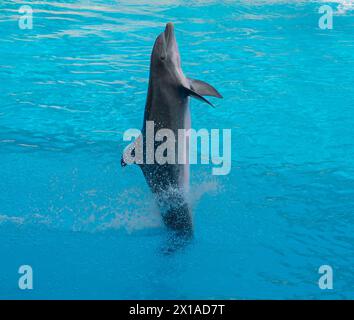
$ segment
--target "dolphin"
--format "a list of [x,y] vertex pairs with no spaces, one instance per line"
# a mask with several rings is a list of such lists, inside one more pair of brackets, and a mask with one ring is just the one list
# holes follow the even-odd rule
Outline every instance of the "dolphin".
[[[191,116],[189,103],[190,97],[196,98],[212,106],[212,104],[204,96],[222,97],[216,89],[204,81],[188,78],[184,74],[181,67],[181,60],[175,36],[174,25],[170,22],[166,26],[164,31],[156,39],[151,56],[149,82],[144,117],[142,134],[131,144],[126,147],[120,164],[125,167],[127,156],[132,155],[138,146],[143,146],[144,157],[146,157],[147,144],[146,137],[146,129],[148,122],[153,121],[154,133],[161,129],[170,129],[177,138],[179,129],[191,129]],[[177,155],[175,164],[167,163],[163,164],[146,162],[139,164],[147,183],[155,197],[162,216],[163,221],[170,230],[189,237],[193,235],[193,225],[191,207],[188,200],[189,182],[189,168],[188,157],[189,151],[188,134],[181,149],[184,154],[180,157],[186,161],[178,162]],[[154,152],[164,141],[154,142],[153,147]],[[175,145],[176,151],[180,147],[177,140]]]

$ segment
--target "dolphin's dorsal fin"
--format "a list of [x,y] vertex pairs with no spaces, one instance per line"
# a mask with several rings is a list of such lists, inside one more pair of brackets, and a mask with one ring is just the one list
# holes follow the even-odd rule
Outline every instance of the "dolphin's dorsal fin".
[[189,78],[190,85],[192,90],[202,96],[211,96],[219,98],[222,98],[221,94],[212,86],[209,84],[203,81]]

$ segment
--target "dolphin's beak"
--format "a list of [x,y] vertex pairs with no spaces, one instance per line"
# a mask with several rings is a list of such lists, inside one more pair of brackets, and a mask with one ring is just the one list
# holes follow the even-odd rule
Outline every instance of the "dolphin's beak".
[[175,36],[174,27],[173,23],[170,22],[166,24],[166,26],[164,32],[160,34],[158,39],[162,42],[162,47],[160,50],[160,56],[161,60],[165,60],[168,56],[170,53],[172,57],[173,56],[173,52],[178,52],[178,50]]
[[169,45],[171,40],[174,39],[174,27],[173,23],[170,22],[166,24],[166,27],[164,33],[166,44],[168,48]]

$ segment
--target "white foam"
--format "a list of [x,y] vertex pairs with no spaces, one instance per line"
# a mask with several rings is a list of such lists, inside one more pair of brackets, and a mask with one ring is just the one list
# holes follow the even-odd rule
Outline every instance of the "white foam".
[[18,225],[20,225],[24,223],[25,221],[25,219],[21,217],[12,216],[4,215],[0,215],[0,224],[7,223],[12,223]]
[[[7,223],[18,225],[39,225],[54,229],[59,229],[70,230],[76,232],[86,232],[90,233],[103,232],[111,230],[123,230],[129,233],[142,230],[161,228],[163,225],[159,210],[155,202],[153,194],[146,188],[143,189],[134,187],[128,189],[112,198],[102,199],[102,194],[93,190],[89,190],[84,194],[84,198],[80,199],[84,205],[82,209],[77,210],[68,206],[60,207],[54,204],[46,209],[36,208],[27,214],[22,216],[18,216],[0,215],[0,225]],[[202,197],[209,194],[214,194],[220,191],[220,187],[217,181],[210,178],[199,177],[200,182],[193,184],[188,195],[188,200],[193,208]]]

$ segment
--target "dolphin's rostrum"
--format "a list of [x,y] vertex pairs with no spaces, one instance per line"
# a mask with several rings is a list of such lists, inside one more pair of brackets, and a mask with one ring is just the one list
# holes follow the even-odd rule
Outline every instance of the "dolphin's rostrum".
[[[132,145],[127,147],[125,152],[132,152],[137,141],[144,143],[144,153],[146,152],[145,135],[147,123],[154,123],[154,131],[156,132],[161,129],[170,129],[177,137],[179,129],[191,129],[191,120],[189,102],[189,97],[193,97],[212,105],[204,96],[222,97],[215,88],[205,82],[185,77],[181,68],[181,60],[172,23],[168,23],[164,32],[157,37],[151,55],[149,84],[145,110],[142,134]],[[172,230],[184,235],[190,236],[193,232],[193,227],[191,210],[187,195],[189,186],[189,166],[188,159],[185,163],[163,164],[154,163],[150,164],[145,163],[139,165],[149,186],[156,198],[165,225]],[[187,158],[189,149],[188,142],[183,149]],[[161,143],[155,141],[153,146],[156,150]],[[123,154],[121,165],[126,165]],[[179,148],[176,142],[176,150]]]

